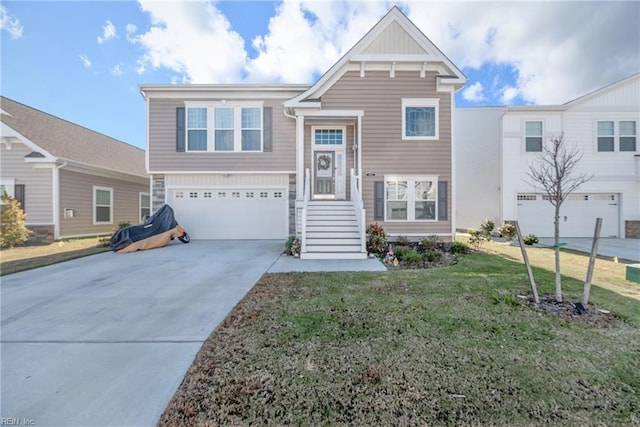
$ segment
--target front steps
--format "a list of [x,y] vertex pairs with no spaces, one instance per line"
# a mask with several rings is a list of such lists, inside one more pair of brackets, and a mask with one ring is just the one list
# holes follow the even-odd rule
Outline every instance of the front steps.
[[306,251],[300,254],[301,259],[367,259],[367,253],[362,251],[362,240],[365,236],[360,236],[356,215],[352,202],[348,201],[310,201],[307,208],[306,247]]

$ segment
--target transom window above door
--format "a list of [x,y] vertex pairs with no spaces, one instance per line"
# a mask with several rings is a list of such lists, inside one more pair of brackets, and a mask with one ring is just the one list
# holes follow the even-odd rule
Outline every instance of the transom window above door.
[[342,145],[344,140],[343,135],[343,129],[314,129],[314,143],[317,145]]

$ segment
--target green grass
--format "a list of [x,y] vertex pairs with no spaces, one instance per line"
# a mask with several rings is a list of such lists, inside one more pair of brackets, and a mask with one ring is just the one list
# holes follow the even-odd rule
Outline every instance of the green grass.
[[[515,295],[528,293],[528,280],[523,266],[491,254],[464,256],[457,265],[445,268],[374,273],[330,273],[266,275],[207,340],[160,421],[160,425],[234,425],[263,424],[288,425],[640,425],[640,303],[596,287],[592,293],[592,307],[604,307],[616,313],[593,322],[545,314],[527,306]],[[534,268],[542,294],[553,293],[553,273]],[[578,301],[582,283],[565,277],[564,288],[568,300]]]

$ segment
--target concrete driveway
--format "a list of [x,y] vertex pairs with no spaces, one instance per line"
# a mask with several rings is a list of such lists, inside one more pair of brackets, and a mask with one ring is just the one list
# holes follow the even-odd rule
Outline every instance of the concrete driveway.
[[106,253],[3,277],[1,285],[2,326],[1,347],[1,418],[17,419],[22,424],[80,426],[153,426],[176,390],[199,349],[212,331],[277,258],[283,247],[281,241],[194,241],[186,245],[175,241],[165,248],[130,254]]
[[[640,262],[640,239],[600,238],[598,248],[598,255],[610,257],[616,257],[627,260]],[[593,242],[592,238],[561,238],[560,241],[566,244],[566,248],[590,254]],[[554,242],[553,238],[540,238],[540,245],[547,246],[552,246]]]

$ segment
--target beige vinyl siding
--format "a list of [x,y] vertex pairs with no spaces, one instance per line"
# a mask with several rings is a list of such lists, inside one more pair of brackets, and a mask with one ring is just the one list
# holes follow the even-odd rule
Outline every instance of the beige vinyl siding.
[[27,225],[35,224],[42,225],[46,225],[53,224],[53,198],[52,193],[53,189],[52,185],[53,169],[50,167],[34,169],[33,164],[25,163],[24,157],[32,152],[22,144],[18,143],[13,143],[10,150],[3,144],[1,148],[0,165],[1,177],[4,179],[11,179],[15,180],[15,184],[25,184],[25,211],[27,215]]
[[[248,153],[238,152],[231,153],[211,152],[176,152],[176,108],[185,106],[189,99],[166,99],[150,98],[149,103],[149,142],[149,170],[156,172],[179,172],[254,171],[258,172],[267,171],[295,171],[295,120],[286,117],[283,112],[283,104],[286,99],[272,99],[264,101],[263,106],[272,108],[273,152]],[[202,98],[197,101],[202,103]]]
[[[112,229],[117,226],[119,222],[126,221],[136,225],[140,222],[139,199],[139,192],[149,193],[148,185],[133,184],[125,181],[60,169],[60,237],[67,237],[106,234],[111,233]],[[93,186],[111,188],[113,192],[113,224],[93,225]],[[73,219],[64,219],[64,208],[74,208],[74,215]]]
[[[448,181],[448,220],[435,222],[389,222],[379,221],[388,233],[422,234],[451,233],[451,94],[447,92],[436,92],[436,74],[429,71],[423,79],[418,72],[396,72],[394,78],[389,77],[389,72],[367,72],[363,79],[358,72],[346,72],[322,97],[323,109],[360,109],[365,111],[362,121],[362,131],[363,197],[367,214],[367,223],[373,222],[374,206],[374,181],[383,181],[385,175],[438,175],[440,181]],[[439,98],[439,139],[427,141],[410,141],[402,140],[402,98]],[[376,175],[367,177],[367,173]]]

